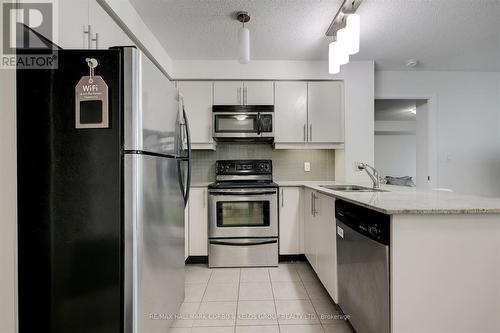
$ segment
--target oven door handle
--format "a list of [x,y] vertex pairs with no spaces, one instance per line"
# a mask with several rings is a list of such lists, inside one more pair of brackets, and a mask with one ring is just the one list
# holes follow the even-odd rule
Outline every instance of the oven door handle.
[[247,195],[245,196],[252,195],[262,195],[277,194],[277,192],[275,191],[210,191],[209,194],[212,195]]
[[221,241],[214,240],[210,240],[210,244],[218,245],[235,246],[253,246],[260,245],[273,244],[277,243],[277,239],[273,239],[275,240],[254,241],[256,242],[249,241],[241,242]]

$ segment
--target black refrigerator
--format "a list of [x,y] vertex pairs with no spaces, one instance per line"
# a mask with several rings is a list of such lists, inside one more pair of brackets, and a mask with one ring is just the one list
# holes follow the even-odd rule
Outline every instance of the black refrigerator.
[[[17,69],[18,261],[18,312],[20,333],[46,332],[55,333],[166,333],[184,297],[184,208],[189,194],[190,172],[190,153],[189,130],[182,99],[177,90],[158,67],[133,46],[103,50],[57,50],[57,69]],[[38,52],[19,50],[19,56]]]

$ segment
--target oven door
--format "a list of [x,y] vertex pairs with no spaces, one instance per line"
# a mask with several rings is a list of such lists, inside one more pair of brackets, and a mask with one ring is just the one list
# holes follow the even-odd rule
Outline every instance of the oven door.
[[215,189],[209,191],[209,238],[226,238],[231,237],[235,238],[262,237],[278,237],[278,222],[277,189]]
[[259,133],[260,124],[259,113],[253,112],[239,112],[235,113],[221,112],[213,112],[213,127],[214,129],[213,138],[249,138],[260,137],[260,131]]

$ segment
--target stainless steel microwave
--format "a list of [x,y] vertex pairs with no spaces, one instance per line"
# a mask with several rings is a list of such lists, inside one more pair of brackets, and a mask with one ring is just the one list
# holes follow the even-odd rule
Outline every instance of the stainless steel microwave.
[[274,137],[274,105],[215,105],[213,108],[213,115],[212,119],[213,123],[213,138],[218,141],[273,141]]

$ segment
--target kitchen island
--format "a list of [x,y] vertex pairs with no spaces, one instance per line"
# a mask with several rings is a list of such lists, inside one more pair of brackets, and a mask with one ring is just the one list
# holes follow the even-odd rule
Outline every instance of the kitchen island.
[[[339,199],[389,215],[391,232],[390,241],[390,271],[391,325],[393,333],[414,332],[500,332],[500,199],[485,198],[438,191],[421,192],[411,188],[382,185],[382,189],[388,192],[367,192],[355,193],[329,190],[319,185],[344,184],[335,182],[277,182],[281,187],[303,187],[306,193],[314,193],[333,198],[333,202]],[[329,212],[331,221],[336,222],[331,210],[319,208]],[[306,194],[304,199],[305,207],[309,202],[309,198]],[[335,235],[330,234],[331,242],[335,243]],[[304,209],[306,216],[309,209]],[[308,228],[305,221],[304,228]]]

